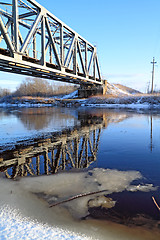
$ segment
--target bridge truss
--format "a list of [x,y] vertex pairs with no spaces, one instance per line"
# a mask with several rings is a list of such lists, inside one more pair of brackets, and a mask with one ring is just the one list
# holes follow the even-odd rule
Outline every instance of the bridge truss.
[[48,79],[80,84],[81,85],[87,84],[88,85],[102,85],[103,83],[101,76],[98,59],[97,56],[96,47],[91,44],[52,14],[34,0],[5,0],[0,3],[0,70],[3,71],[21,74]]

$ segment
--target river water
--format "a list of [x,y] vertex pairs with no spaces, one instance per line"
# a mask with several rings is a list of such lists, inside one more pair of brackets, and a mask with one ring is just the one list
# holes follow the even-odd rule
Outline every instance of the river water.
[[0,199],[1,212],[0,217],[0,239],[118,239],[160,239],[159,225],[160,221],[160,139],[160,111],[150,112],[144,111],[100,109],[42,108],[10,108],[0,110],[0,188],[1,192]]

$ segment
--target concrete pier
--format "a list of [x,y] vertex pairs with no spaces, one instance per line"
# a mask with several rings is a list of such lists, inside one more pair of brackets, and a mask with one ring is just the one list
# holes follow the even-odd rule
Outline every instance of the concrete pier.
[[104,80],[103,85],[98,86],[94,85],[93,86],[89,85],[86,86],[82,85],[84,86],[80,86],[80,88],[78,90],[78,97],[81,98],[87,98],[91,96],[101,95],[105,95],[107,90],[107,82],[108,81]]

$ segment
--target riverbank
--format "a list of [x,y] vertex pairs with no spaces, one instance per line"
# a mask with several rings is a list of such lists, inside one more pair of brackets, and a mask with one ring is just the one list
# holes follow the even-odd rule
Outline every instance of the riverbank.
[[87,99],[58,99],[56,100],[56,104],[61,106],[70,107],[74,106],[79,107],[88,107],[107,108],[112,108],[110,109],[119,108],[129,108],[134,109],[132,108],[139,109],[160,109],[160,95],[139,95],[137,96],[130,96],[116,97],[118,98],[113,97],[103,96],[99,96],[91,97]]
[[45,97],[35,97],[25,96],[19,97],[11,96],[7,96],[0,99],[0,107],[6,108],[9,107],[18,107],[18,108],[22,107],[26,108],[35,107],[45,107],[43,106],[50,107],[54,106],[67,107],[85,107],[108,108],[112,109],[117,108],[140,109],[160,109],[160,94],[144,94],[137,91],[133,89],[122,86],[111,84],[108,83],[108,87],[106,95],[92,96],[88,98],[78,98],[78,91],[75,91],[70,94],[61,96],[55,96],[47,98]]
[[109,108],[113,109],[116,108],[147,109],[160,109],[160,95],[158,94],[152,95],[140,94],[142,95],[138,95],[124,96],[114,97],[109,95],[101,96],[96,96],[85,99],[73,98],[64,98],[66,97],[58,98],[42,98],[36,97],[38,98],[28,97],[9,97],[3,98],[0,102],[0,107],[4,108],[11,107],[19,107],[17,108],[23,107],[27,108],[32,107],[50,107],[54,106],[67,107],[90,107],[105,108]]

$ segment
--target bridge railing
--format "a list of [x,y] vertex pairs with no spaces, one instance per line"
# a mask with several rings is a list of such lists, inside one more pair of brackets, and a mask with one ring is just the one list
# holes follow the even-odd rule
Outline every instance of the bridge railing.
[[34,0],[5,0],[0,3],[0,70],[12,72],[14,71],[21,74],[44,77],[51,79],[77,83],[82,84],[95,84],[102,85],[102,80],[99,65],[96,49],[96,47],[94,46],[77,33]]

